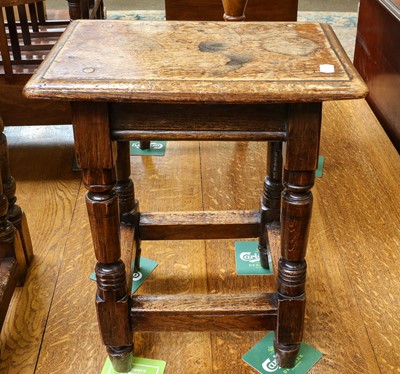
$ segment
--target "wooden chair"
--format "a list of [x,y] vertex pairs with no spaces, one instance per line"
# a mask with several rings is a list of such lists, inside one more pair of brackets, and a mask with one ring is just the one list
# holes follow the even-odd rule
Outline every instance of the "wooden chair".
[[64,103],[49,104],[42,101],[29,101],[22,94],[22,89],[36,68],[42,61],[69,23],[69,19],[86,18],[104,18],[104,13],[102,0],[96,0],[95,4],[87,0],[69,0],[69,17],[66,11],[61,20],[51,20],[47,18],[43,1],[31,0],[0,0],[1,11],[0,16],[0,48],[1,52],[0,69],[0,114],[5,126],[16,125],[33,125],[66,124],[71,122],[71,116],[69,106]]
[[1,169],[0,188],[0,289],[0,331],[3,324],[4,320],[11,297],[16,286],[22,284],[26,275],[28,267],[33,257],[32,245],[25,215],[19,206],[15,204],[16,200],[15,193],[15,180],[11,177],[8,165],[8,156],[7,141],[3,132],[4,126],[0,118],[0,165]]
[[0,329],[3,323],[12,294],[16,285],[22,284],[33,256],[32,246],[26,218],[20,207],[16,205],[15,188],[15,182],[10,174],[8,163],[7,141],[3,132],[4,126],[21,125],[42,125],[71,123],[71,116],[69,106],[64,103],[49,103],[38,100],[27,100],[22,94],[23,87],[70,22],[69,18],[104,18],[104,13],[102,0],[69,0],[69,14],[62,20],[49,20],[46,14],[44,1],[30,0],[0,0],[0,50],[1,54],[0,65],[0,156],[1,168],[0,191],[0,285]]

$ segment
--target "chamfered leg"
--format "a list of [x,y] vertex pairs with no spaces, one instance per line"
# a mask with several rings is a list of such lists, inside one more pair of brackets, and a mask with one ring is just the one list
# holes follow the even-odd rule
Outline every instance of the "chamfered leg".
[[107,352],[116,371],[125,372],[130,371],[131,355],[133,351],[133,336],[130,326],[129,298],[125,273],[125,265],[121,259],[119,207],[117,193],[115,192],[116,176],[114,159],[115,155],[115,143],[110,140],[107,104],[99,103],[73,102],[73,121],[75,144],[78,163],[83,171],[83,181],[88,191],[86,198],[86,202],[93,242],[97,263],[95,268],[97,283],[96,304],[99,327],[103,342],[107,347]]

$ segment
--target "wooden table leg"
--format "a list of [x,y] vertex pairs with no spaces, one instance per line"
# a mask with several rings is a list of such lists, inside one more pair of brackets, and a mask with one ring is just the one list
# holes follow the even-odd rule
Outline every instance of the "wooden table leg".
[[143,150],[150,150],[151,142],[150,140],[143,140],[141,141],[140,142],[140,149]]
[[267,175],[264,182],[264,187],[263,194],[261,198],[261,235],[260,235],[258,248],[260,253],[260,261],[262,266],[267,269],[269,268],[269,259],[270,255],[268,235],[266,224],[274,222],[279,224],[280,220],[281,196],[283,188],[282,181],[282,142],[269,142],[268,145],[267,171]]
[[312,194],[310,190],[314,183],[316,167],[317,169],[321,118],[321,103],[312,103],[310,104],[297,104],[291,105],[289,115],[288,134],[284,175],[284,191],[282,195],[281,228],[281,256],[278,267],[278,317],[274,343],[278,364],[282,367],[293,367],[302,340],[304,319],[305,303],[306,264],[305,260],[312,207]]
[[120,226],[118,198],[114,189],[116,182],[116,175],[114,167],[115,151],[114,145],[110,140],[107,103],[86,103],[78,102],[72,104],[75,147],[79,166],[83,169],[83,179],[85,186],[88,190],[86,201],[97,264],[95,269],[97,281],[97,290],[96,301],[98,320],[101,335],[115,369],[122,372],[130,371],[131,355],[133,348],[133,338],[130,326],[129,309],[129,300],[125,272],[125,266],[121,259],[121,253],[119,233]]
[[137,216],[138,204],[137,200],[135,200],[134,185],[132,179],[130,178],[131,170],[129,147],[129,141],[117,141],[117,159],[116,163],[117,183],[115,187],[119,200],[120,215],[121,223],[129,225],[134,225],[138,218]]
[[[136,246],[134,269],[135,272],[139,271],[140,267],[141,249],[141,244],[138,227],[139,223],[139,202],[135,199],[134,186],[132,179],[130,177],[131,173],[130,152],[129,153],[130,147],[128,141],[117,141],[117,160],[116,164],[117,178],[117,183],[115,189],[119,200],[120,220],[122,224],[135,227],[135,238]],[[130,264],[126,264],[128,269],[130,269]]]

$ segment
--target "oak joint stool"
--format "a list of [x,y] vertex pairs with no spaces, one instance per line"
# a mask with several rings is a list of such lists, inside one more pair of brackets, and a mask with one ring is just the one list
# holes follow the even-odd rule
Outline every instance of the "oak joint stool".
[[[317,165],[323,101],[361,98],[366,95],[366,88],[328,25],[315,23],[268,23],[184,22],[74,21],[25,88],[25,94],[30,98],[71,101],[72,106],[75,146],[85,185],[88,190],[86,201],[97,262],[96,268],[97,286],[96,304],[101,335],[115,368],[121,371],[128,369],[134,331],[166,331],[275,330],[275,349],[280,367],[293,367],[302,337],[305,306],[306,250],[312,204],[311,190]],[[268,141],[270,158],[260,210],[242,211],[164,213],[139,212],[129,175],[130,171],[125,155],[130,139]],[[239,238],[258,238],[264,267],[268,262],[268,222],[281,221],[281,257],[279,261],[276,292],[269,293],[230,295],[129,295],[126,271],[129,267],[121,261],[120,228],[120,212],[123,221],[132,227],[136,244],[136,269],[139,265],[140,242],[144,240]]]

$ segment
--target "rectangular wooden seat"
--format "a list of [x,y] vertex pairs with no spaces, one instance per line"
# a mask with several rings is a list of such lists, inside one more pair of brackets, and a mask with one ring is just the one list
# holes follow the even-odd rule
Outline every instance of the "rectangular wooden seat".
[[[35,77],[25,89],[25,93],[36,98],[75,100],[79,97],[86,100],[114,102],[193,103],[209,102],[222,104],[233,103],[247,104],[268,103],[313,102],[354,98],[365,95],[365,87],[345,54],[335,52],[340,45],[329,25],[314,23],[260,23],[254,22],[225,24],[218,22],[140,22],[108,21],[99,25],[96,21],[76,21],[63,36],[49,59],[54,63],[43,65]],[[96,48],[99,39],[108,53],[107,60],[103,54],[103,48]],[[327,64],[333,68],[332,72],[323,71]],[[116,34],[124,37],[115,38]],[[64,63],[73,60],[71,64]]]

